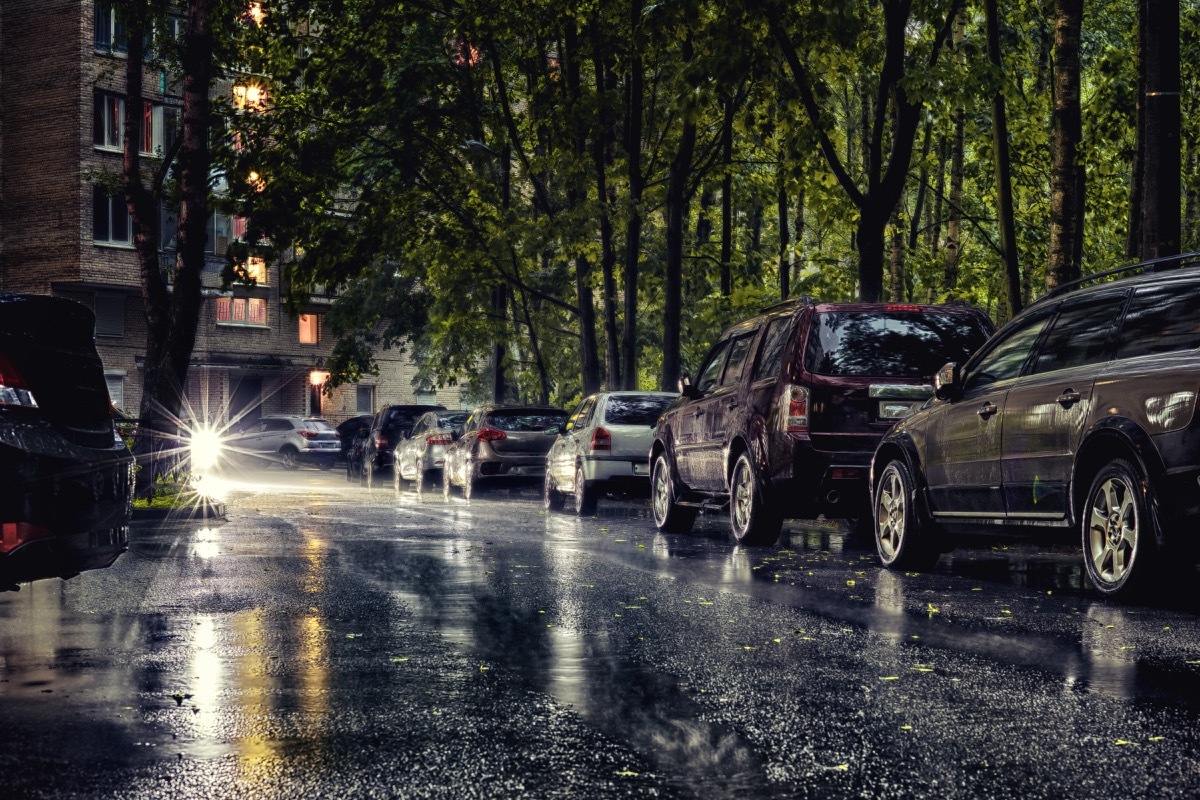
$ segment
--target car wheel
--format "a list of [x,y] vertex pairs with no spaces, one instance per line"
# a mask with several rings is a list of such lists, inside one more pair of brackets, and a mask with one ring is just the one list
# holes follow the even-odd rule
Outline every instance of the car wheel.
[[543,488],[543,509],[548,512],[562,510],[564,503],[564,499],[555,486],[554,479],[548,469],[544,477]]
[[687,533],[692,529],[697,513],[696,509],[679,506],[676,501],[675,492],[670,469],[665,454],[659,454],[654,463],[652,473],[652,487],[651,504],[655,523],[660,531],[672,533]]
[[922,530],[915,505],[915,484],[908,468],[902,461],[894,460],[887,465],[881,475],[876,489],[874,505],[874,524],[876,549],[883,566],[892,569],[910,569],[923,570],[931,568],[940,556],[940,551],[927,532]]
[[481,493],[480,479],[475,473],[474,467],[468,462],[464,470],[464,480],[462,485],[463,497],[469,501],[473,498],[478,497]]
[[374,458],[368,458],[364,466],[365,482],[368,489],[374,489],[379,487],[379,477],[375,467]]
[[443,468],[442,487],[443,499],[447,502],[451,500],[453,492],[452,470],[448,461]]
[[428,472],[423,467],[419,460],[415,465],[415,475],[413,483],[415,492],[419,495],[426,493],[430,488]]
[[289,445],[285,445],[280,451],[280,462],[282,467],[287,470],[296,470],[298,467],[299,454],[297,449],[293,446]]
[[1088,577],[1101,594],[1110,597],[1132,593],[1148,584],[1148,576],[1154,572],[1156,554],[1153,527],[1140,473],[1129,461],[1118,459],[1106,465],[1093,480],[1081,521],[1083,554]]
[[577,465],[575,471],[573,492],[574,506],[575,513],[580,516],[586,516],[594,514],[597,506],[597,500],[594,488],[588,485],[581,465]]
[[406,483],[399,465],[398,463],[393,466],[393,488],[397,494],[401,494],[405,487]]
[[730,514],[731,526],[734,537],[739,544],[751,546],[767,546],[775,544],[778,540],[782,529],[782,515],[777,511],[768,507],[762,484],[755,473],[749,453],[743,452],[736,462],[730,484]]

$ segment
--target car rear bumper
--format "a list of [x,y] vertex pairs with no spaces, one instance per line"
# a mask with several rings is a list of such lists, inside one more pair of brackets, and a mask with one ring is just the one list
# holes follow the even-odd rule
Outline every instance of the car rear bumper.
[[869,471],[873,450],[829,451],[816,449],[808,440],[797,438],[792,440],[790,459],[782,459],[779,468],[773,473],[770,483],[771,496],[788,517],[810,517],[821,515],[844,518],[861,516],[870,512]]
[[649,484],[649,464],[646,456],[633,457],[627,456],[601,456],[583,457],[582,462],[585,480],[596,485],[606,484],[610,486],[634,489],[638,487],[647,488]]
[[11,581],[73,575],[84,569],[108,566],[127,546],[127,527],[131,518],[134,487],[133,458],[126,449],[97,450],[70,445],[50,429],[26,429],[19,448],[12,440],[0,442],[0,486],[5,487],[0,497],[0,572]]

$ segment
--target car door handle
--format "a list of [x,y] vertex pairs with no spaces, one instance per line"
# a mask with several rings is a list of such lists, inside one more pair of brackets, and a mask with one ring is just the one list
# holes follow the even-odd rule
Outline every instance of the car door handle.
[[1056,398],[1056,402],[1063,406],[1064,408],[1068,408],[1081,400],[1081,396],[1080,393],[1071,389],[1067,389]]
[[984,404],[977,412],[979,416],[985,420],[997,413],[998,409],[997,407],[989,401],[984,403]]

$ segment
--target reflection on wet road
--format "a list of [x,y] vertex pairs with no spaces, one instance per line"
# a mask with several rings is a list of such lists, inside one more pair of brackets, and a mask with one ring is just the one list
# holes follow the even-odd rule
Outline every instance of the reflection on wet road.
[[1200,702],[1200,610],[1192,598],[1141,606],[1106,604],[1085,592],[1076,552],[1004,544],[956,551],[929,574],[888,573],[837,524],[791,522],[779,548],[742,550],[727,540],[725,519],[702,519],[692,535],[659,535],[640,503],[603,502],[594,518],[544,513],[532,493],[492,493],[471,501],[360,489],[306,470],[298,487],[242,485],[230,492],[228,521],[139,525],[131,551],[110,569],[0,595],[0,768],[13,796],[315,796],[576,797],[1061,797],[1193,796],[1200,788],[1196,725]]

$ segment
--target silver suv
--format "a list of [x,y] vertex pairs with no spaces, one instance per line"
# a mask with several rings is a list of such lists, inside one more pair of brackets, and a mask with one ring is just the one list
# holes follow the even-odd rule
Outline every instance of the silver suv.
[[323,418],[283,415],[265,415],[229,440],[228,445],[234,452],[279,464],[285,469],[294,470],[302,463],[308,463],[323,469],[331,469],[340,449],[340,437],[332,425]]

